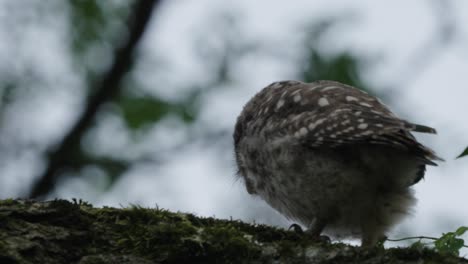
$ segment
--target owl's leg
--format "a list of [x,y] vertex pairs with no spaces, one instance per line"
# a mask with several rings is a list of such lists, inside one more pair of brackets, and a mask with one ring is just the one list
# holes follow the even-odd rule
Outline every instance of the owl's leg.
[[367,248],[376,246],[379,241],[382,241],[386,239],[384,228],[375,221],[376,222],[368,222],[364,225],[362,227],[362,235],[361,246],[363,247],[367,247]]
[[[326,225],[325,223],[327,222],[323,221],[318,221],[316,220],[310,225],[305,233],[314,240],[316,240],[322,242],[330,242],[330,238],[321,234]],[[297,233],[303,234],[304,232],[300,225],[294,223],[290,226],[288,230],[292,230],[296,232]]]
[[326,225],[326,221],[323,220],[318,218],[315,218],[314,220],[308,227],[307,233],[314,237],[320,237],[320,235],[324,229]]
[[415,203],[415,199],[411,189],[406,188],[402,189],[393,189],[386,192],[383,192],[376,196],[374,200],[373,209],[366,210],[366,214],[361,216],[362,244],[363,247],[370,247],[374,246],[379,242],[385,240],[386,236],[385,235],[389,228],[399,221],[404,216],[405,216],[411,207]]
[[309,226],[307,231],[305,232],[312,237],[312,239],[322,242],[330,242],[330,238],[328,236],[322,235],[321,234],[324,229],[326,226],[326,221],[322,219],[316,218]]

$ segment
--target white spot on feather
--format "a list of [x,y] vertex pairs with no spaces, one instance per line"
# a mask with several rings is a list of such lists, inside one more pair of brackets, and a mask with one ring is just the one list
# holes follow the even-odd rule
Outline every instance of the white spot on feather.
[[282,107],[284,105],[285,101],[282,99],[280,99],[277,104],[276,107],[276,109],[278,109]]
[[322,97],[318,100],[318,104],[321,108],[322,107],[326,106],[330,104],[328,100],[326,99],[328,98]]
[[353,101],[357,101],[359,100],[355,97],[351,96],[346,96],[345,100],[346,98],[346,101],[350,102]]
[[294,95],[300,92],[302,90],[300,89],[296,89],[298,90],[294,90],[291,94],[292,95]]
[[373,131],[369,130],[366,131],[361,133],[361,135],[372,135],[373,133]]
[[312,87],[308,87],[307,90],[309,91],[313,91],[317,89],[318,88],[320,88],[320,86],[310,86]]
[[318,125],[322,124],[326,119],[324,118],[320,118],[322,119],[318,119],[315,123]]
[[325,118],[322,118],[315,121],[315,122],[308,125],[309,130],[314,130],[318,125],[322,124],[325,120]]
[[372,105],[364,102],[360,102],[362,103],[358,103],[361,105],[367,107],[372,107]]
[[369,126],[368,125],[367,123],[361,123],[363,124],[359,124],[358,127],[360,129],[365,129]]
[[307,135],[308,131],[306,127],[301,127],[299,131],[299,135],[302,136],[303,136]]
[[298,102],[302,99],[302,98],[300,94],[296,94],[293,98],[293,101],[297,103]]
[[335,89],[340,89],[343,87],[337,86],[328,86],[324,88],[320,91],[324,92]]

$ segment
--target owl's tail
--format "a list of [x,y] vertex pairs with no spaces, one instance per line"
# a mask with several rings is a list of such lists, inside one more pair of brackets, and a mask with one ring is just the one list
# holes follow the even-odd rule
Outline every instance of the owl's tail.
[[405,124],[407,129],[411,131],[423,133],[437,134],[437,132],[434,128],[422,125],[410,123],[408,122]]
[[[424,155],[423,156],[426,164],[436,166],[438,165],[432,161],[445,161],[444,159],[440,157],[431,149],[418,143],[420,149]],[[423,133],[437,134],[437,132],[434,128],[422,125],[412,123],[405,121],[405,128],[410,131],[418,132]]]

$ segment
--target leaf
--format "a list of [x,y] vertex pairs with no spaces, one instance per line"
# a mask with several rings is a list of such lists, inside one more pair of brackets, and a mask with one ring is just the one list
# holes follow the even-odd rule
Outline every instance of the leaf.
[[467,230],[468,232],[468,226],[462,226],[458,228],[455,232],[456,236],[460,236],[464,234]]
[[411,244],[410,248],[420,252],[422,252],[425,247],[425,244],[420,240],[417,241],[412,244]]
[[92,0],[74,0],[69,1],[70,9],[70,23],[71,27],[72,47],[76,55],[82,55],[85,50],[98,41],[112,41],[113,39],[109,38],[115,29],[111,27],[116,25],[116,21],[120,20],[127,16],[130,5],[123,0],[121,4],[115,1],[111,1],[104,3]]
[[144,127],[144,126],[158,121],[172,111],[172,107],[170,103],[157,98],[145,97],[138,97],[127,96],[119,98],[117,102],[121,109],[125,120],[129,128],[134,129],[138,129]]
[[468,147],[466,147],[464,151],[458,156],[455,158],[457,159],[468,155]]
[[167,115],[173,115],[178,117],[186,123],[192,123],[195,119],[195,112],[196,112],[194,99],[190,98],[185,101],[179,102],[174,102],[166,101],[162,99],[148,96],[144,97],[137,97],[130,95],[122,96],[116,100],[117,105],[121,108],[123,117],[127,125],[130,129],[135,130],[145,127],[146,125],[150,125],[159,121]]
[[457,255],[458,257],[460,249],[464,246],[464,240],[456,237],[457,235],[453,232],[448,232],[450,233],[443,234],[440,238],[435,241],[435,247],[438,252],[443,253],[455,255]]

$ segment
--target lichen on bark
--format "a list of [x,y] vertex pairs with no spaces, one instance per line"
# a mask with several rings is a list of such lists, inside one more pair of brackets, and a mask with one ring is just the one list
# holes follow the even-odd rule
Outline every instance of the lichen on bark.
[[441,255],[429,249],[419,250],[408,248],[382,249],[384,248],[364,249],[340,243],[332,243],[316,242],[305,234],[262,225],[247,224],[240,221],[198,217],[192,214],[176,213],[157,208],[144,208],[137,206],[126,208],[95,208],[86,202],[59,200],[40,202],[8,199],[0,201],[0,263],[79,263],[83,264],[102,263],[282,263],[468,263],[466,259],[448,255]]

